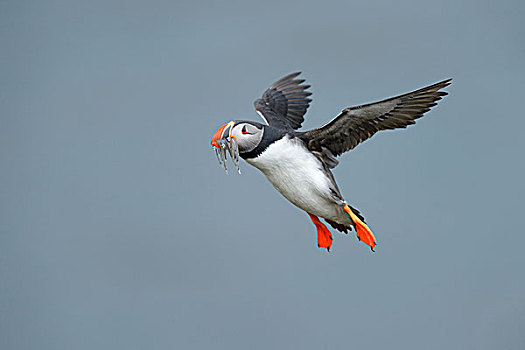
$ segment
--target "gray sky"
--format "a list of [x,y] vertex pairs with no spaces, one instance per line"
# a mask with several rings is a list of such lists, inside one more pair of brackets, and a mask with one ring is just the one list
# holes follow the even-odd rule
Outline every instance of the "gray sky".
[[[424,4],[420,1],[272,2],[221,1],[214,4],[174,1],[1,1],[0,6],[0,191],[0,349],[246,349],[291,348],[422,349],[521,349],[525,347],[525,264],[523,224],[525,124],[521,107],[525,79],[524,2],[437,1]],[[410,129],[379,134],[342,157],[334,173],[345,199],[361,210],[379,240],[375,255],[350,235],[335,234],[331,253],[316,248],[316,231],[307,215],[284,200],[258,171],[242,161],[243,176],[223,174],[208,143],[218,126],[232,119],[258,119],[251,104],[276,78],[300,69],[312,87],[314,101],[306,116],[305,129],[323,124],[345,107],[379,100],[453,76],[450,95]]]

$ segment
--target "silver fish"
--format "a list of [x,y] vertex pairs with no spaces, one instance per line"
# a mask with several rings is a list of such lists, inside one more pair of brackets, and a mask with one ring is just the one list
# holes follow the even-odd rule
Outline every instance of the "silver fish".
[[241,174],[239,164],[239,155],[238,146],[236,138],[232,137],[229,141],[230,141],[229,148],[230,154],[232,158],[232,162],[233,162],[239,174]]
[[220,144],[219,142],[220,148],[220,155],[223,167],[226,173],[228,173],[226,161],[227,160],[226,153],[227,144],[225,142],[221,142]]
[[220,149],[221,148],[215,148],[214,146],[214,150],[216,154],[216,156],[221,166],[223,166],[223,162],[221,158]]
[[215,151],[217,158],[219,162],[223,167],[226,173],[228,173],[227,166],[227,155],[226,157],[227,151],[230,155],[233,163],[237,170],[240,175],[241,173],[239,163],[239,153],[237,141],[234,137],[229,137],[226,139],[217,140],[219,147],[213,147]]

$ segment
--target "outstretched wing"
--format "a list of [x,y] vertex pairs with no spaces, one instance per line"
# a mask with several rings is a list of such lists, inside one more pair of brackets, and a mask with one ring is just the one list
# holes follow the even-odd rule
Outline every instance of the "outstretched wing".
[[450,84],[452,79],[448,79],[421,89],[382,101],[344,109],[339,115],[327,124],[319,128],[305,132],[301,137],[306,143],[310,150],[320,152],[328,158],[339,155],[354,148],[360,143],[372,137],[377,131],[390,129],[405,128],[409,125],[415,124],[415,120],[419,118],[432,107],[447,93],[439,90],[444,88]]
[[286,76],[274,83],[266,90],[261,98],[256,100],[254,104],[256,110],[268,125],[284,129],[298,129],[304,120],[304,115],[312,99],[306,98],[312,94],[306,90],[311,86],[303,84],[305,80],[301,79],[295,79],[301,72],[297,72]]

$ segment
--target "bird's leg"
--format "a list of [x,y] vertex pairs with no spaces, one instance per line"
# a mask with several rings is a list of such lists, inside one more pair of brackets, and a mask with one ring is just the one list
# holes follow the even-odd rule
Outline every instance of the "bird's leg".
[[308,213],[312,221],[316,227],[317,229],[317,235],[318,247],[322,248],[326,248],[328,252],[329,251],[331,247],[333,238],[330,232],[326,226],[320,221],[318,217]]
[[348,213],[355,227],[358,239],[366,244],[370,247],[373,252],[376,245],[376,240],[374,235],[368,226],[356,216],[348,205],[344,205],[346,206],[342,209],[347,213]]

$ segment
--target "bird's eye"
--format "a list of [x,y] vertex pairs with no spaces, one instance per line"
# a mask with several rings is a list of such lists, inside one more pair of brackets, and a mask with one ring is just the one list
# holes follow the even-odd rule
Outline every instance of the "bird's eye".
[[248,134],[248,132],[246,126],[247,125],[243,126],[242,131],[241,129],[242,134]]

